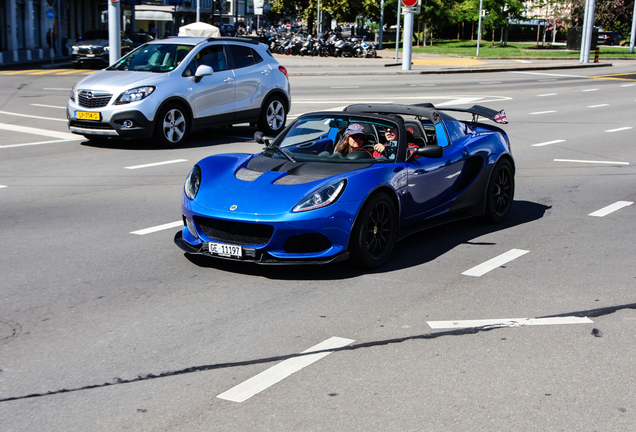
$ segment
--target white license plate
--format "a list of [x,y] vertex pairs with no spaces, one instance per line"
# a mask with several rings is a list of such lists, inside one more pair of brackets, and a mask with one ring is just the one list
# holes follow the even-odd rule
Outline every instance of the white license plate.
[[210,253],[216,255],[226,257],[236,258],[241,259],[242,257],[242,247],[240,246],[209,242],[208,244]]

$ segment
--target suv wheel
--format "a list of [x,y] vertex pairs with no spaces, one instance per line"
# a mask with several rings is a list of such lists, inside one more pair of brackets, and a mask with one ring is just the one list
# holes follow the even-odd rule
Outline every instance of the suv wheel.
[[258,125],[260,131],[261,131],[266,135],[276,135],[284,128],[287,114],[285,104],[280,96],[272,96],[265,103],[261,112]]
[[184,109],[179,104],[169,103],[159,113],[156,120],[154,138],[162,147],[178,147],[184,142],[188,132],[189,118]]

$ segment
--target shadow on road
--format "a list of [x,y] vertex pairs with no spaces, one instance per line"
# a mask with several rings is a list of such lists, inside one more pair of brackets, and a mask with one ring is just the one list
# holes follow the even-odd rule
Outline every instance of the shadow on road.
[[230,261],[197,255],[184,255],[195,265],[233,273],[263,277],[274,280],[334,280],[352,278],[367,274],[381,274],[409,268],[433,261],[459,245],[463,244],[484,245],[491,246],[495,243],[473,243],[473,240],[487,234],[505,230],[540,219],[552,207],[528,201],[515,201],[511,213],[506,222],[496,225],[483,223],[477,219],[468,219],[432,228],[410,236],[396,244],[391,260],[386,266],[374,271],[367,271],[354,267],[350,261],[331,265],[288,265],[263,266],[251,263]]

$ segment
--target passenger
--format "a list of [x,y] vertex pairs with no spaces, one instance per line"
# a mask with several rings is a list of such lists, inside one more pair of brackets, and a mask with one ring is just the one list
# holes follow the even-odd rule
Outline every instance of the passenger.
[[394,159],[397,152],[397,132],[395,128],[384,127],[384,130],[386,142],[383,144],[379,143],[374,145],[374,150],[380,155],[385,157],[390,160]]
[[344,138],[335,146],[334,153],[339,153],[345,156],[351,152],[356,151],[365,151],[371,155],[372,153],[363,148],[366,136],[363,125],[352,123],[346,128]]

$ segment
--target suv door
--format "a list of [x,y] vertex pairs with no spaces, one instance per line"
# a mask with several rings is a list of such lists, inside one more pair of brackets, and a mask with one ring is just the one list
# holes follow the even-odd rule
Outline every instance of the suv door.
[[231,53],[236,84],[235,90],[236,110],[236,119],[254,120],[258,118],[263,100],[271,86],[271,82],[270,75],[273,71],[256,50],[247,46],[231,44],[227,46]]
[[[200,126],[209,124],[230,123],[234,120],[235,104],[235,83],[234,74],[230,68],[223,44],[205,46],[197,53],[184,72],[184,76],[190,77],[192,93],[191,98],[195,125]],[[213,75],[203,76],[200,81],[196,82],[195,77],[196,69],[202,65],[213,67]]]

